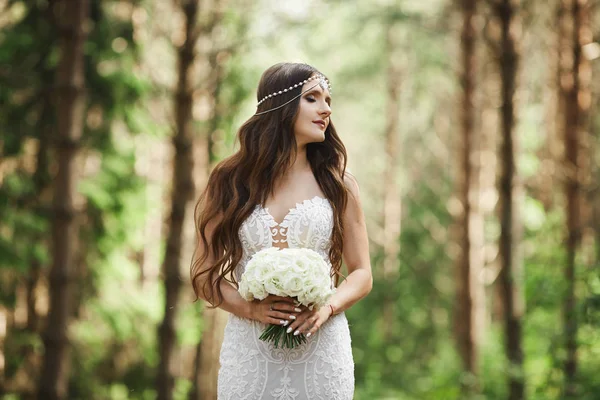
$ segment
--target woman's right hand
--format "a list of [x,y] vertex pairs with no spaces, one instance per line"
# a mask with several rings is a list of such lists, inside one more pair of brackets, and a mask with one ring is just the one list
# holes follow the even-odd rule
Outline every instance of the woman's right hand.
[[293,299],[289,297],[284,297],[272,295],[268,295],[263,301],[255,300],[251,302],[250,313],[250,318],[266,324],[270,324],[286,326],[297,318],[297,316],[302,310],[303,306],[296,306]]

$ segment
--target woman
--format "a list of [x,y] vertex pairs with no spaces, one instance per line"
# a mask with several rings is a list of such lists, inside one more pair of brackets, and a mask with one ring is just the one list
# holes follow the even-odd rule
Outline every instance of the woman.
[[[343,312],[370,292],[372,283],[367,234],[356,180],[345,171],[347,153],[331,122],[331,94],[328,80],[313,67],[305,64],[280,63],[263,72],[258,89],[258,106],[256,114],[243,124],[238,133],[240,150],[216,166],[196,207],[196,221],[199,237],[198,246],[191,268],[193,287],[198,296],[230,313],[221,350],[218,389],[218,399],[352,399],[354,390],[354,369],[348,323]],[[318,309],[297,308],[290,298],[270,296],[261,301],[245,302],[236,289],[246,263],[258,251],[270,246],[311,248],[323,256],[332,268],[332,284],[338,284],[343,257],[349,272],[326,307]],[[258,338],[267,324],[287,325],[289,333],[306,335],[307,342],[293,349],[278,349]]]

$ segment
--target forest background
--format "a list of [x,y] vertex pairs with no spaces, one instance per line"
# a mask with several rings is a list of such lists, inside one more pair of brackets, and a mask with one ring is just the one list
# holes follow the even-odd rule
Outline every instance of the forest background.
[[358,179],[369,231],[374,287],[370,295],[348,311],[355,363],[356,399],[600,399],[600,24],[598,0],[426,0],[277,1],[273,0],[0,0],[0,396],[4,399],[213,399],[215,392],[219,348],[226,314],[194,301],[188,274],[194,243],[193,207],[213,165],[234,152],[237,128],[255,112],[257,83],[263,70],[280,61],[307,62],[326,74],[333,85],[333,120],[349,152],[348,167]]

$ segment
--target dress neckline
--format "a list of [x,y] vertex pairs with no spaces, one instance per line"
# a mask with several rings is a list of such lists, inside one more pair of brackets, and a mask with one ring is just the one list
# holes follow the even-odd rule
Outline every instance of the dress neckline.
[[306,199],[300,202],[297,202],[295,206],[291,208],[289,208],[288,212],[284,216],[282,222],[277,222],[276,220],[270,212],[268,207],[263,207],[260,203],[256,206],[261,209],[268,216],[272,223],[272,226],[280,226],[285,223],[291,213],[296,210],[303,205],[313,202],[316,200],[323,202],[329,202],[329,200],[319,195],[316,195],[309,199]]

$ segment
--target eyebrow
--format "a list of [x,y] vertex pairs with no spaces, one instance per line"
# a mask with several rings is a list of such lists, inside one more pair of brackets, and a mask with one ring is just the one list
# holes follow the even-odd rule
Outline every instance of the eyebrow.
[[[323,91],[320,91],[316,88],[314,88],[310,90],[305,94],[315,94],[322,95]],[[330,104],[331,102],[331,98],[330,96],[326,96],[326,102],[327,100]]]

